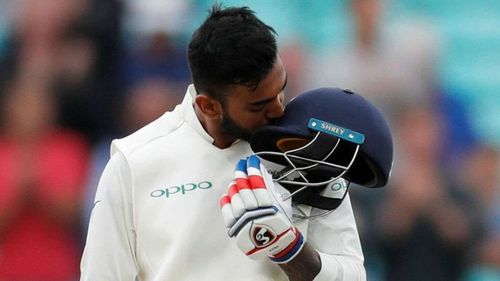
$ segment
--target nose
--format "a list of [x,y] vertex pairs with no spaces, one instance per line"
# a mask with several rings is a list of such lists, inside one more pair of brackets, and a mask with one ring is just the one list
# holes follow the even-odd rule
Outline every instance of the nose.
[[267,112],[266,118],[270,120],[282,117],[284,113],[284,107],[283,103],[284,99],[284,94],[282,93],[280,93],[276,98],[270,105],[270,107],[268,111]]

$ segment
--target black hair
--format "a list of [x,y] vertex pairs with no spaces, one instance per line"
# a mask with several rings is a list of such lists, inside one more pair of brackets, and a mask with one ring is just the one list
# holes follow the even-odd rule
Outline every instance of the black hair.
[[188,60],[192,79],[197,92],[205,92],[211,96],[223,101],[225,87],[236,84],[246,86],[255,89],[259,83],[271,70],[276,60],[277,52],[276,34],[275,30],[258,19],[253,11],[247,7],[231,7],[223,8],[217,4],[212,7],[210,14],[200,27],[193,34],[188,49]]

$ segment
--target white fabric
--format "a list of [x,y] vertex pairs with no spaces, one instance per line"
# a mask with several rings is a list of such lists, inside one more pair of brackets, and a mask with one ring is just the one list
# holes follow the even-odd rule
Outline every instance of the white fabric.
[[[240,141],[225,149],[220,149],[212,145],[213,139],[204,131],[193,110],[194,89],[191,85],[182,104],[132,135],[112,142],[112,155],[102,175],[98,188],[81,265],[81,280],[104,281],[110,280],[133,281],[174,280],[178,281],[189,280],[289,280],[278,265],[266,260],[254,261],[245,256],[228,236],[219,205],[219,198],[226,192],[228,183],[232,180],[234,168],[239,159],[252,153],[248,143]],[[299,227],[310,244],[321,253],[323,268],[317,280],[366,280],[350,276],[364,276],[363,257],[349,199],[348,197],[339,209],[327,216],[312,220]],[[340,272],[346,279],[338,279],[334,275]]]

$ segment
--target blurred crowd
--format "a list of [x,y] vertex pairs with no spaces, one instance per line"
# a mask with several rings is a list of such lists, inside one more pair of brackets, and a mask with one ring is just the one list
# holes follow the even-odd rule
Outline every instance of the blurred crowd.
[[[190,80],[186,57],[186,43],[194,26],[201,21],[211,1],[70,0],[0,1],[0,281],[69,281],[78,279],[80,258],[97,183],[109,155],[109,144],[112,139],[125,136],[170,110],[180,101]],[[325,86],[336,86],[357,91],[380,107],[391,124],[396,147],[394,166],[389,185],[382,189],[351,188],[351,196],[364,250],[368,280],[433,280],[500,281],[500,151],[498,146],[484,140],[475,131],[466,105],[454,96],[453,88],[442,84],[436,62],[441,50],[439,38],[426,22],[409,20],[401,23],[388,35],[381,24],[388,2],[380,0],[349,0],[343,5],[352,33],[344,47],[313,51],[307,38],[297,33],[282,32],[279,38],[281,53],[288,75],[287,95],[289,99],[305,90]],[[273,1],[268,8],[284,7],[282,1]],[[242,4],[236,1],[224,1],[225,5]]]

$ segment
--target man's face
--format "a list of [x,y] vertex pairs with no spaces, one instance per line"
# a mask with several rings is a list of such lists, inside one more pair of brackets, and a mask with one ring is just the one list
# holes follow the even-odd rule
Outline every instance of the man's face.
[[223,114],[220,126],[223,132],[232,137],[249,141],[250,137],[254,131],[262,126],[266,125],[273,120],[282,116],[283,112],[284,89],[286,85],[286,73],[280,59],[278,58],[271,72],[261,81],[256,89],[254,89],[241,85],[234,85],[229,87],[227,96],[223,106]]

